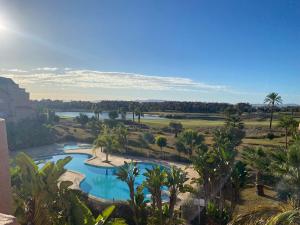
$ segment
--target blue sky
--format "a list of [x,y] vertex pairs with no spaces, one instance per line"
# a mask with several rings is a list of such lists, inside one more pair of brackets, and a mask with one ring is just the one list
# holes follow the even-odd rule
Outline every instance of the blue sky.
[[190,1],[162,0],[139,0],[133,1],[113,0],[46,0],[42,1],[30,0],[2,0],[0,6],[0,62],[1,74],[14,79],[31,92],[32,98],[48,98],[69,100],[74,99],[90,100],[113,99],[157,99],[225,102],[239,102],[262,103],[265,95],[271,91],[279,92],[286,103],[300,103],[300,1],[280,0],[221,0],[217,1],[207,0]]

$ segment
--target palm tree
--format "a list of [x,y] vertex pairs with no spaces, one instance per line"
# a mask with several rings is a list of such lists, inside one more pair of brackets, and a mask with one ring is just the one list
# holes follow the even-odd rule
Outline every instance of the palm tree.
[[288,134],[290,133],[294,133],[296,130],[299,124],[292,116],[288,115],[280,117],[279,126],[285,129],[285,142],[286,150],[288,147]]
[[124,120],[126,120],[126,115],[127,113],[125,108],[123,107],[122,106],[119,110],[119,114],[121,115],[121,119]]
[[179,139],[180,141],[185,144],[186,147],[191,157],[194,151],[196,146],[198,146],[204,141],[204,137],[196,131],[192,130],[193,129],[189,129],[184,131],[180,134]]
[[136,103],[134,102],[133,101],[130,105],[130,109],[132,112],[132,121],[135,122],[135,117],[136,107]]
[[103,146],[105,150],[106,155],[106,159],[105,162],[109,162],[108,157],[108,156],[112,151],[114,149],[118,148],[119,146],[118,138],[117,137],[113,130],[105,126],[102,133],[100,134],[99,135],[95,141],[94,140],[95,146],[96,148],[101,147]]
[[229,224],[230,225],[285,225],[283,224],[289,225],[287,224],[294,225],[300,225],[300,210],[299,208],[295,208],[292,204],[287,204],[289,205],[282,205],[262,206],[256,207],[244,214],[236,216]]
[[93,104],[92,107],[92,111],[94,112],[95,116],[97,119],[98,121],[100,118],[100,114],[102,114],[102,110],[96,105],[98,104]]
[[282,183],[281,188],[283,192],[288,194],[286,195],[292,196],[295,201],[296,206],[300,208],[300,144],[299,140],[289,147],[287,151],[279,148],[276,152],[272,152],[271,157],[272,155],[272,160],[271,169],[274,175],[280,179]]
[[152,202],[152,208],[154,213],[154,215],[156,211],[158,214],[158,223],[159,225],[163,225],[163,210],[162,205],[163,207],[162,200],[162,188],[166,183],[167,179],[167,175],[166,171],[159,166],[157,166],[150,169],[146,169],[146,173],[143,174],[146,178],[144,182],[144,186],[148,189],[151,194]]
[[55,163],[49,162],[40,168],[35,163],[31,158],[24,153],[19,153],[15,160],[15,166],[11,168],[12,176],[12,188],[15,205],[15,215],[20,224],[45,225],[59,224],[72,225],[97,225],[127,225],[123,219],[111,219],[111,214],[114,210],[116,206],[112,206],[103,211],[97,218],[94,218],[92,212],[80,199],[77,192],[72,191],[69,187],[73,183],[69,181],[63,181],[59,182],[59,179],[65,171],[64,166],[71,160],[71,156],[60,160]]
[[139,175],[139,171],[136,162],[129,162],[131,163],[124,162],[124,165],[120,167],[116,175],[118,179],[119,179],[124,182],[126,182],[129,188],[130,198],[129,204],[133,213],[133,218],[136,225],[139,225],[139,221],[138,208],[135,201],[135,188],[134,186],[136,177]]
[[144,116],[143,111],[141,104],[140,104],[136,107],[135,111],[135,115],[138,116],[138,123],[140,123],[141,115],[143,117]]
[[269,94],[265,97],[264,103],[269,105],[270,109],[270,124],[269,128],[271,131],[272,127],[273,115],[275,105],[281,104],[282,103],[282,99],[280,95],[277,93],[273,92]]
[[167,170],[167,176],[166,185],[168,188],[170,193],[169,202],[169,214],[168,216],[170,221],[168,222],[171,224],[175,224],[173,223],[174,219],[174,210],[176,203],[177,199],[177,195],[180,193],[187,191],[188,187],[185,183],[188,179],[187,177],[187,173],[182,170],[182,169],[172,166],[170,170]]
[[116,134],[118,139],[118,141],[123,148],[124,148],[126,152],[127,150],[128,138],[128,134],[129,134],[128,130],[123,124],[119,124],[121,125],[118,125],[115,129]]
[[265,151],[261,148],[256,148],[246,147],[245,149],[244,147],[242,154],[242,158],[245,163],[251,167],[250,169],[254,170],[255,171],[256,179],[256,184],[257,194],[260,196],[264,196],[264,183],[262,178],[264,173],[265,174],[269,172],[270,161],[268,160],[268,156]]

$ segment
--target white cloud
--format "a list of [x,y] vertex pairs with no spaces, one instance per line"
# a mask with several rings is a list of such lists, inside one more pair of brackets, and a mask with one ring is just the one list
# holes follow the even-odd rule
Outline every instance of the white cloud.
[[22,85],[32,85],[64,87],[77,88],[96,88],[119,89],[151,90],[156,91],[174,90],[190,92],[191,91],[207,92],[220,91],[226,91],[228,90],[226,86],[220,85],[208,84],[183,77],[161,76],[154,76],[130,73],[116,72],[105,72],[90,70],[81,70],[67,69],[60,70],[57,68],[46,68],[38,68],[30,72],[19,74],[12,71],[4,76],[11,78]]
[[36,71],[56,71],[59,69],[55,67],[43,67],[34,69]]
[[26,70],[14,69],[1,69],[1,71],[5,72],[9,72],[22,73],[27,73],[27,71]]

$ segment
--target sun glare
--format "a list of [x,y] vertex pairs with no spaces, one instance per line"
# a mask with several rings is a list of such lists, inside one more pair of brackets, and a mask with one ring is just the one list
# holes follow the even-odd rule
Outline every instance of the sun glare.
[[9,30],[8,22],[1,16],[0,17],[0,31],[5,31]]

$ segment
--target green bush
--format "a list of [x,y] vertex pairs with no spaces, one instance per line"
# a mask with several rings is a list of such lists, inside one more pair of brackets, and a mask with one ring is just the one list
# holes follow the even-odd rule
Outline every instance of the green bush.
[[225,209],[221,210],[216,206],[217,205],[211,202],[208,202],[207,209],[206,207],[206,212],[208,219],[213,221],[214,223],[222,225],[226,225],[229,222],[230,218],[230,213]]
[[50,144],[54,142],[55,138],[52,127],[43,123],[43,122],[37,119],[25,119],[27,120],[23,120],[16,123],[8,123],[7,126],[7,134],[9,149],[14,150],[22,148],[25,148],[38,146]]

